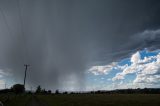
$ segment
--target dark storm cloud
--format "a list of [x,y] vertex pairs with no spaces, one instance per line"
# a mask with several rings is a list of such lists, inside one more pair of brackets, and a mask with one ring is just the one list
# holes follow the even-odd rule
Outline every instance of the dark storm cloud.
[[28,72],[28,77],[27,81],[28,85],[33,85],[35,86],[39,84],[45,87],[54,89],[59,88],[69,87],[77,89],[85,89],[85,75],[84,73],[90,65],[97,64],[107,64],[110,62],[115,61],[127,56],[134,51],[148,47],[149,37],[147,42],[145,42],[145,46],[139,47],[142,41],[131,40],[132,36],[145,30],[153,29],[158,29],[160,24],[159,17],[160,5],[160,1],[142,0],[118,0],[113,1],[99,0],[21,0],[17,1],[1,0],[0,5],[1,10],[0,17],[0,51],[0,65],[1,69],[9,68],[12,69],[12,73],[17,82],[22,82],[24,69],[23,64],[27,63],[31,65]]

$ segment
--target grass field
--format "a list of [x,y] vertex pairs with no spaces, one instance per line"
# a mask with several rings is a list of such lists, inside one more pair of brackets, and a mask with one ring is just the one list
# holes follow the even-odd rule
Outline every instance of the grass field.
[[[3,104],[5,105],[3,106],[25,106],[26,104],[29,100],[31,96],[32,95],[28,95],[24,94],[20,95],[10,94],[9,97],[9,100]],[[6,98],[6,96],[7,96],[9,95],[0,95],[0,101],[4,102]]]
[[[34,95],[41,101],[43,101],[50,106],[160,106],[160,94],[109,94],[111,95],[107,94],[62,94],[56,95],[52,94],[54,95]],[[26,105],[29,101],[31,99],[32,95],[26,94],[22,94],[24,95],[13,96],[12,94],[10,100],[4,105],[6,106],[26,106]],[[4,97],[0,96],[0,100],[4,99],[2,98]]]
[[68,95],[40,95],[38,96],[39,98],[44,100],[45,101],[51,106],[160,106],[160,95],[158,94],[125,94],[116,94],[112,95],[100,94],[72,94]]

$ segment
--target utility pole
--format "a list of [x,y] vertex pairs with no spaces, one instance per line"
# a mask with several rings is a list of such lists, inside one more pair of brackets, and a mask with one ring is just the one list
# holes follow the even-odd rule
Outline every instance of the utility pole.
[[27,70],[28,66],[31,66],[27,64],[24,64],[25,68],[25,72],[24,81],[24,89],[25,87],[25,83]]

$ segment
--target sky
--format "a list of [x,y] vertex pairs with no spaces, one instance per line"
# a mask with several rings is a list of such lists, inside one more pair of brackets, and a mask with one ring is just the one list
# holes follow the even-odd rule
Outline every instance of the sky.
[[28,64],[30,65],[27,72],[26,87],[28,89],[35,89],[40,84],[42,88],[54,90],[58,89],[61,90],[83,91],[90,90],[108,90],[130,88],[141,88],[150,87],[155,88],[160,87],[160,43],[159,45],[160,39],[160,1],[158,0],[89,0],[0,0],[0,90],[6,87],[8,88],[17,83],[23,84],[24,72],[25,69],[24,64]]

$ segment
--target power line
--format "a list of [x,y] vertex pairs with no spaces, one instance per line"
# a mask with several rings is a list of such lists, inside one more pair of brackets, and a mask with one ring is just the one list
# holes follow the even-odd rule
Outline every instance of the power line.
[[[12,38],[16,40],[14,36],[13,37],[13,32],[12,32],[10,27],[7,21],[6,15],[5,14],[2,8],[3,7],[0,7],[0,11],[3,19],[4,20],[4,24],[5,24],[7,29],[8,29],[9,34]],[[23,32],[23,28],[22,27],[23,27],[21,15],[20,9],[21,11],[19,4],[20,3],[17,3],[19,8],[19,13],[18,11],[19,15],[21,26],[22,30],[21,28],[22,32],[22,35],[24,35]],[[27,53],[27,47],[26,46],[23,47],[24,51],[24,56],[23,61],[25,64],[25,58],[27,58],[26,51]],[[23,41],[24,45],[26,44],[25,41],[26,42],[25,39],[26,38],[23,38],[24,42]]]
[[[24,34],[23,21],[21,11],[20,1],[18,0],[17,0],[17,4],[19,12],[18,11],[19,15],[20,23],[20,27],[24,42],[23,41],[24,45],[24,56],[25,54],[24,59],[24,63],[25,61],[26,56],[27,58],[27,43],[25,39]],[[4,23],[5,23],[8,30],[10,36],[12,37],[14,36],[11,36],[12,34],[11,30],[7,21],[7,19],[1,7],[0,6],[0,11],[2,15],[3,20],[4,18]],[[23,65],[25,66],[25,70],[24,81],[24,89],[25,87],[25,83],[26,79],[27,69],[29,65],[27,64]],[[5,83],[5,87],[6,89],[6,85]]]
[[19,12],[17,13],[19,13],[19,17],[20,21],[19,20],[20,24],[20,28],[21,32],[23,39],[22,37],[24,45],[24,50],[23,48],[24,52],[24,63],[27,62],[27,53],[28,55],[27,43],[26,39],[24,35],[25,35],[24,32],[24,25],[22,17],[22,9],[20,5],[20,0],[17,0],[17,4]]
[[7,19],[4,13],[2,8],[0,6],[1,15],[2,13],[2,18],[4,19],[4,23],[5,23],[8,30],[9,34],[13,39],[15,37],[11,36],[12,34],[11,30],[7,21]]
[[[27,59],[27,43],[26,39],[24,35],[24,28],[22,27],[24,27],[23,23],[22,14],[22,10],[20,4],[20,0],[17,0],[17,4],[19,12],[18,11],[19,15],[20,23],[21,28],[21,32],[24,42],[23,41],[24,45],[24,63],[28,61],[27,60],[26,57]],[[25,87],[26,80],[27,68],[31,65],[26,64],[24,64],[25,68],[24,82],[24,89]],[[25,59],[26,59],[26,60],[25,60]]]

